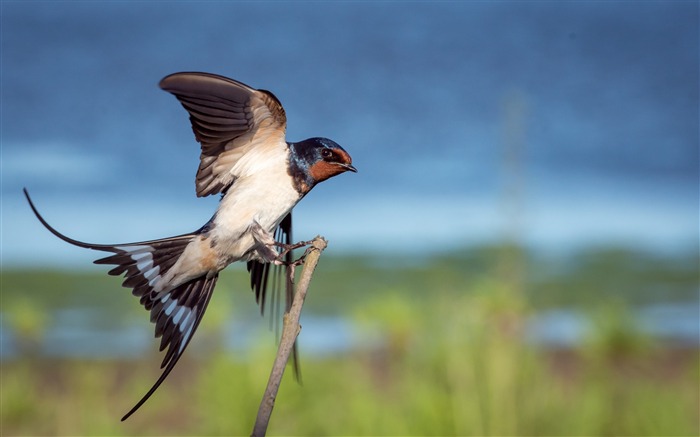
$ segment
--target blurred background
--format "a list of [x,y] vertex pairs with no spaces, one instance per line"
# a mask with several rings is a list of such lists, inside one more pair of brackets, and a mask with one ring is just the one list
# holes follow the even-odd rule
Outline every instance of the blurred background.
[[285,378],[268,431],[278,435],[697,435],[700,431],[699,151],[699,5],[694,2],[614,2],[1,2],[1,251],[0,361],[2,368],[0,431],[3,435],[234,435],[250,433],[276,349],[275,322],[260,317],[242,265],[226,269],[197,336],[168,380],[142,409],[124,424],[118,420],[157,379],[159,358],[146,312],[105,268],[90,264],[97,254],[66,245],[41,227],[20,192],[26,186],[46,219],[68,236],[95,243],[122,243],[176,235],[197,229],[211,217],[218,198],[196,199],[193,185],[199,152],[183,107],[156,86],[161,77],[180,70],[218,73],[273,92],[287,109],[289,141],[324,135],[346,147],[359,171],[322,184],[295,209],[295,238],[308,239],[320,233],[329,240],[303,310],[301,342],[303,386]]

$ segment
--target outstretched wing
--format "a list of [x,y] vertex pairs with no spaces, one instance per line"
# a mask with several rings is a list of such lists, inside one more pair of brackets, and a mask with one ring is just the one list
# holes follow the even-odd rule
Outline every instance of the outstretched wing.
[[196,188],[197,196],[201,197],[225,191],[234,181],[237,176],[233,168],[241,157],[254,148],[269,144],[277,144],[285,142],[286,118],[285,111],[277,98],[268,91],[254,89],[242,83],[225,77],[207,73],[185,72],[170,75],[161,80],[159,87],[175,95],[190,115],[190,119],[196,139],[201,145],[200,163],[196,178]]
[[214,289],[218,275],[211,277],[204,276],[190,281],[174,289],[155,301],[151,310],[151,321],[156,324],[156,337],[161,337],[160,351],[168,348],[160,367],[165,369],[152,387],[143,397],[121,420],[124,421],[145,403],[167,377],[175,366],[191,339],[199,324],[206,309]]
[[[285,303],[284,311],[288,312],[291,307],[294,296],[294,285],[285,273],[282,266],[256,261],[248,261],[247,266],[251,279],[251,287],[255,294],[256,301],[260,307],[261,315],[264,315],[267,304],[267,296],[270,295],[271,301],[269,302],[271,323],[277,322],[281,319],[280,309],[282,289],[284,289]],[[290,211],[280,223],[275,232],[275,241],[287,244],[292,244],[292,214]],[[293,349],[293,364],[296,380],[301,380],[297,343],[295,341]],[[290,264],[293,260],[293,254],[290,250],[285,257],[286,264]],[[269,277],[272,272],[272,278]]]

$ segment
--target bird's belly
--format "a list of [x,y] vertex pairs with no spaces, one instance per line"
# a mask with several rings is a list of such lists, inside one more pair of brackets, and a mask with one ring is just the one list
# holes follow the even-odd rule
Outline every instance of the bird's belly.
[[214,219],[211,234],[213,243],[222,256],[226,258],[226,264],[249,257],[257,242],[251,229],[258,226],[268,233],[272,234],[283,218],[287,215],[300,199],[298,192],[294,189],[287,175],[286,179],[260,178],[253,180],[236,181],[222,201]]

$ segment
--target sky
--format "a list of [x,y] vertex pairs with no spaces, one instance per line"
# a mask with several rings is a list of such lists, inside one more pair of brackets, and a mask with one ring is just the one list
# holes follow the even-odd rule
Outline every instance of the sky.
[[2,264],[7,265],[83,265],[95,255],[66,245],[41,228],[21,195],[25,186],[48,221],[71,237],[97,243],[120,243],[165,237],[198,229],[214,212],[218,198],[197,199],[193,189],[199,151],[184,110],[173,97],[157,88],[160,78],[178,71],[204,71],[224,75],[273,92],[287,109],[289,141],[324,135],[340,143],[352,156],[359,173],[342,175],[320,185],[295,208],[295,235],[304,240],[321,233],[329,239],[331,251],[387,253],[440,252],[513,238],[533,248],[564,250],[595,245],[624,245],[660,251],[697,250],[699,197],[698,6],[696,2],[275,2],[1,2],[0,123]]

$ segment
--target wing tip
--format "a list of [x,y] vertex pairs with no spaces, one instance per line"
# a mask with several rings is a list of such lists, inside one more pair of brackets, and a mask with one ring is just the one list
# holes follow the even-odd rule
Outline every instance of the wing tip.
[[178,90],[184,85],[183,81],[187,82],[190,85],[194,83],[205,84],[205,83],[210,85],[223,82],[234,85],[237,87],[244,87],[250,92],[255,92],[257,90],[242,82],[220,75],[211,73],[194,71],[185,71],[169,74],[159,81],[159,87],[164,90],[173,93]]

